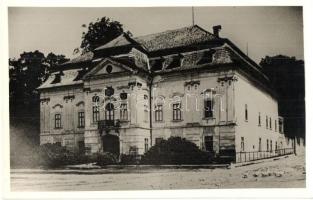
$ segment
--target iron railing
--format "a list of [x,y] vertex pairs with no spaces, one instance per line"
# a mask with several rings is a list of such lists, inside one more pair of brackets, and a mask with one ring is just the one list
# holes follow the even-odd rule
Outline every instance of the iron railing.
[[263,159],[276,157],[286,155],[292,154],[294,153],[294,149],[292,148],[286,148],[282,149],[279,149],[271,151],[264,151],[246,152],[237,152],[236,155],[236,163],[241,163],[245,162],[258,160]]

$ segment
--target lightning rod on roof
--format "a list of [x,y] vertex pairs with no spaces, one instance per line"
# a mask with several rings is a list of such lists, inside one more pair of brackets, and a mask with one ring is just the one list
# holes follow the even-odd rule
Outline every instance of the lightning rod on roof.
[[192,5],[192,26],[194,26],[194,7]]

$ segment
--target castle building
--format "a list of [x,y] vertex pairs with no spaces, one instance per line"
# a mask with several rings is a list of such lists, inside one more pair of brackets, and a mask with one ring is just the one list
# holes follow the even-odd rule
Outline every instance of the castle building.
[[66,62],[52,70],[49,77],[38,89],[40,93],[40,133],[40,143],[57,143],[71,150],[88,154],[99,152],[109,152],[117,154],[130,154],[135,153],[142,155],[153,145],[172,136],[179,136],[191,141],[203,150],[213,152],[217,155],[222,156],[234,157],[236,152],[246,152],[271,151],[282,148],[286,145],[283,127],[283,120],[278,114],[278,107],[275,93],[272,88],[268,78],[264,74],[259,66],[228,39],[219,37],[220,26],[213,26],[213,34],[197,26],[198,25],[137,37],[124,34],[90,52]]

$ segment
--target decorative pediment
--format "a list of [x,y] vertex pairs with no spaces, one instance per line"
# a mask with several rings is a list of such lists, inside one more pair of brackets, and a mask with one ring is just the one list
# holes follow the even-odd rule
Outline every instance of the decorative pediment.
[[128,72],[132,73],[136,70],[134,70],[130,67],[124,64],[113,58],[106,58],[93,69],[84,76],[84,78],[89,78],[94,76],[109,75],[114,74],[122,72]]
[[79,101],[76,105],[77,106],[83,105],[84,107],[84,102],[83,101]]
[[60,104],[56,104],[51,108],[55,109],[57,107],[62,108],[64,107]]

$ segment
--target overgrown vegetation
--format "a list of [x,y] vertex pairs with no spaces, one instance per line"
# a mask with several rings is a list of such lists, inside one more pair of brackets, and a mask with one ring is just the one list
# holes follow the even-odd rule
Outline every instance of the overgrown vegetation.
[[25,152],[19,152],[15,154],[11,154],[10,161],[11,167],[14,168],[55,168],[62,167],[66,165],[82,164],[85,163],[95,162],[98,160],[94,157],[92,157],[81,154],[69,152],[66,148],[61,146],[57,144],[52,144],[48,143],[40,146],[39,147],[35,147]]
[[167,140],[163,140],[158,144],[151,147],[149,151],[144,154],[141,160],[141,164],[163,165],[178,164],[206,164],[211,163],[212,159],[212,154],[205,152],[201,150],[193,143],[189,141],[184,138],[176,137],[171,137]]

